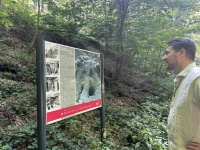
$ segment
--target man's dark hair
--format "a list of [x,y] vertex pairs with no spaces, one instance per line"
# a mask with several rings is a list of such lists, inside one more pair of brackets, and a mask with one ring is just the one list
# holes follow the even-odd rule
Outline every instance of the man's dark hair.
[[174,50],[178,52],[179,51],[182,49],[185,49],[186,53],[186,54],[190,59],[194,61],[196,53],[196,47],[194,43],[191,39],[187,38],[176,38],[178,39],[173,39],[167,42],[167,46],[172,46]]

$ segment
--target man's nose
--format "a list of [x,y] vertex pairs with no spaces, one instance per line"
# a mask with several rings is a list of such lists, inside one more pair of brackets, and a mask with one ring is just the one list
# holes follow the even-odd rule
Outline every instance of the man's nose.
[[162,60],[166,60],[166,56],[165,54],[162,58]]

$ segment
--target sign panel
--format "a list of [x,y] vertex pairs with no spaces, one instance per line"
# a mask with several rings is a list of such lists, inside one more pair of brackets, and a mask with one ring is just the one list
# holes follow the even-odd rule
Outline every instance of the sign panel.
[[46,80],[46,105],[47,119],[46,123],[49,124],[72,116],[78,114],[91,110],[95,109],[102,106],[101,89],[101,65],[100,54],[63,45],[46,41],[45,42],[45,58]]

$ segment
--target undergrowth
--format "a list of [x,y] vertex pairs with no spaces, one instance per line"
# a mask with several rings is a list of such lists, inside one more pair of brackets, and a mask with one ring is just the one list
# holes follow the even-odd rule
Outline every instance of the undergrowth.
[[[167,132],[166,121],[168,110],[168,102],[161,103],[157,104],[150,102],[143,103],[143,108],[121,108],[117,105],[115,108],[111,107],[107,107],[106,114],[106,125],[107,135],[106,142],[102,145],[100,137],[100,126],[99,111],[95,110],[70,118],[61,121],[47,126],[46,137],[47,145],[47,149],[50,150],[76,149],[79,150],[97,150],[103,149],[107,150],[128,149],[142,150],[146,149],[153,150],[167,150]],[[3,127],[0,134],[2,135],[0,138],[0,149],[10,150],[27,149],[37,149],[37,139],[36,116],[33,118],[29,118],[27,123],[20,125],[16,125],[12,124]],[[28,108],[34,110],[35,105]],[[21,105],[16,103],[15,106]]]

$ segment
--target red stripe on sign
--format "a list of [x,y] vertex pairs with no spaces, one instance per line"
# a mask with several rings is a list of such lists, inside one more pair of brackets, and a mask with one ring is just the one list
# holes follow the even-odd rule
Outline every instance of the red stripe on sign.
[[74,115],[78,114],[94,109],[102,106],[102,102],[100,98],[99,100],[93,100],[93,101],[80,104],[64,108],[50,112],[47,113],[47,123],[52,122],[56,120],[60,120],[64,118],[70,117]]

